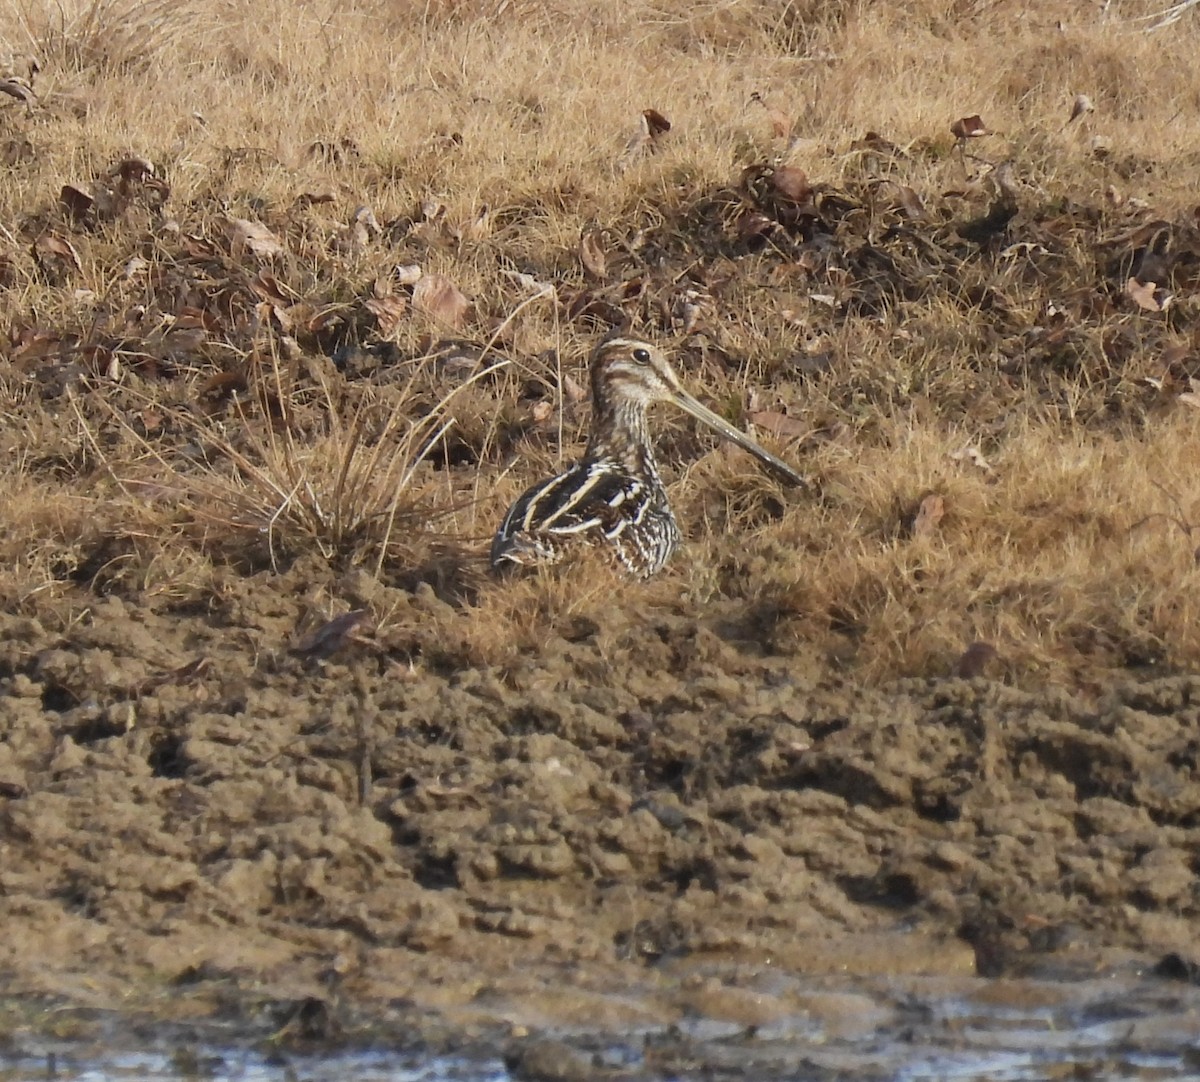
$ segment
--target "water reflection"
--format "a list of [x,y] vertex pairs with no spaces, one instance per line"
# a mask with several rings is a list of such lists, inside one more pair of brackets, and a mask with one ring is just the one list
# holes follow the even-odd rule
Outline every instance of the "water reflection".
[[[211,1030],[199,1040],[180,1039],[188,1030],[174,1027],[169,1036],[139,1023],[135,1028],[114,1014],[87,1038],[46,1038],[44,1029],[10,1030],[0,1042],[0,1082],[120,1082],[127,1079],[174,1082],[210,1079],[268,1082],[496,1082],[536,1078],[595,1079],[634,1082],[681,1078],[891,1080],[899,1082],[1021,1082],[1064,1077],[1151,1079],[1197,1077],[1200,1064],[1200,989],[1191,983],[1122,978],[1064,981],[927,978],[800,978],[776,971],[716,967],[708,974],[698,970],[693,995],[678,1021],[668,1025],[645,1025],[617,1034],[584,1026],[534,1027],[523,1023],[521,1001],[491,1004],[493,1038],[480,1040],[477,1026],[470,1056],[380,1049],[371,1049],[312,1055],[272,1049],[268,1042],[224,1047]],[[757,1022],[731,1016],[757,1009]]]
[[368,1051],[284,1061],[242,1051],[190,1050],[183,1052],[99,1052],[91,1048],[56,1051],[43,1056],[14,1057],[0,1051],[0,1081],[7,1082],[198,1082],[202,1080],[237,1082],[504,1082],[511,1077],[498,1060],[471,1061],[453,1058],[434,1058],[421,1062],[391,1053]]

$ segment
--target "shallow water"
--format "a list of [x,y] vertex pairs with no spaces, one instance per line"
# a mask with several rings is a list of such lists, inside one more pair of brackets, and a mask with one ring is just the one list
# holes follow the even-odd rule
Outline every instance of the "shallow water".
[[679,1078],[811,1079],[984,1082],[1017,1082],[1074,1077],[1113,1079],[1200,1078],[1200,990],[1188,984],[1125,978],[1060,981],[923,978],[810,979],[765,970],[755,978],[742,973],[706,978],[712,994],[749,996],[771,1020],[752,1025],[704,1012],[704,1000],[677,1025],[641,1027],[619,1034],[580,1027],[543,1029],[525,1037],[507,1037],[498,1025],[493,1040],[473,1043],[469,1054],[444,1055],[371,1047],[304,1055],[246,1039],[224,1043],[216,1030],[172,1026],[160,1036],[113,1013],[86,1042],[12,1030],[0,1049],[1,1082],[156,1080],[232,1079],[241,1082],[346,1082],[489,1082],[536,1077],[640,1079]]
[[198,1079],[227,1079],[242,1082],[348,1082],[499,1082],[510,1077],[500,1061],[469,1061],[452,1058],[415,1059],[388,1052],[362,1051],[284,1061],[241,1050],[208,1048],[188,1049],[185,1053],[160,1051],[118,1052],[76,1048],[37,1057],[21,1057],[15,1060],[0,1053],[0,1078],[7,1082],[44,1082],[49,1078],[82,1082],[124,1082],[128,1080],[152,1080],[156,1082],[194,1082]]

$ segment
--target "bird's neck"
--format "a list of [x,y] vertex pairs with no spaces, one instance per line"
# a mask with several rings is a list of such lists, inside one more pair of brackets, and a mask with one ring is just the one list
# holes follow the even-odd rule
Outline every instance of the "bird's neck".
[[602,395],[597,395],[593,404],[592,431],[585,454],[585,459],[592,461],[602,460],[613,463],[634,476],[659,477],[649,434],[645,406],[623,398],[613,401]]

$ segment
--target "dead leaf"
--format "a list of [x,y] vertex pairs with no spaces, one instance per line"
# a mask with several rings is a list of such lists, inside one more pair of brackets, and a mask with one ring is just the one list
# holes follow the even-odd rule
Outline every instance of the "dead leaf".
[[224,328],[223,320],[209,310],[191,305],[182,305],[176,313],[176,328],[201,328],[211,334],[220,333]]
[[129,157],[119,161],[110,168],[107,175],[111,178],[118,178],[126,183],[143,181],[149,177],[153,177],[156,173],[155,166],[149,160],[139,157]]
[[353,634],[368,618],[369,614],[364,608],[346,613],[323,624],[305,636],[291,652],[298,656],[322,659],[328,658],[352,642],[359,641]]
[[1193,378],[1189,378],[1188,382],[1190,390],[1182,393],[1177,396],[1177,401],[1181,402],[1193,408],[1200,408],[1200,380]]
[[298,298],[297,294],[289,288],[283,286],[274,275],[264,271],[251,278],[248,283],[250,288],[260,300],[268,302],[277,307],[282,308],[294,303]]
[[335,328],[343,323],[344,306],[337,304],[333,304],[324,307],[308,315],[304,328],[308,333],[315,335],[321,335]]
[[579,246],[579,259],[586,273],[598,280],[604,280],[607,272],[607,260],[602,238],[602,232],[596,228],[584,232],[581,236]]
[[427,197],[422,200],[420,208],[422,220],[429,223],[437,223],[443,221],[447,212],[445,204],[433,197]]
[[331,239],[331,248],[340,253],[354,255],[361,253],[369,244],[371,240],[380,236],[382,229],[372,209],[366,205],[360,205],[354,212],[346,226],[341,228]]
[[655,109],[645,109],[642,115],[651,138],[656,139],[670,130],[672,126],[670,121]]
[[460,233],[463,239],[478,242],[490,236],[493,230],[492,216],[488,205],[483,203],[472,219],[461,228]]
[[95,216],[103,221],[117,218],[124,214],[129,205],[129,199],[97,178],[92,185],[92,195]]
[[680,325],[681,333],[686,336],[694,334],[711,303],[711,299],[708,295],[694,289],[688,289],[677,297],[671,309],[672,322]]
[[782,166],[774,170],[771,180],[774,190],[785,199],[798,203],[808,202],[812,195],[812,187],[805,172],[797,167],[791,166]]
[[1124,291],[1135,303],[1141,309],[1156,313],[1165,311],[1171,304],[1174,297],[1153,282],[1141,282],[1131,277],[1126,282]]
[[0,144],[0,164],[7,166],[14,166],[30,160],[34,157],[35,152],[33,144],[25,137],[11,137]]
[[[171,189],[169,184],[159,176],[153,163],[145,158],[133,156],[118,160],[106,173],[103,179],[99,178],[93,184],[93,194],[97,203],[97,212],[103,217],[115,217],[125,210],[129,201],[136,196],[153,194],[156,203],[161,207],[170,196]],[[108,188],[104,181],[112,182],[115,186],[115,193]],[[101,205],[102,195],[107,205]]]
[[1000,655],[991,644],[981,641],[977,641],[970,644],[957,661],[955,667],[955,675],[962,679],[973,679],[983,675],[989,663]]
[[967,445],[958,451],[950,453],[949,457],[954,461],[966,461],[987,473],[992,472],[992,466],[988,462],[979,449],[971,445]]
[[307,157],[320,161],[328,165],[343,165],[346,161],[360,156],[360,149],[355,141],[347,136],[337,140],[315,140],[306,146],[304,152]]
[[763,98],[759,92],[756,91],[750,95],[750,100],[762,106],[766,113],[775,138],[786,139],[791,135],[793,124],[792,120],[787,115],[777,108],[771,105]]
[[209,398],[223,399],[236,392],[245,390],[247,385],[245,371],[241,365],[234,369],[220,371],[210,376],[197,387],[196,397],[202,401]]
[[284,336],[292,334],[296,331],[300,319],[311,313],[311,308],[304,305],[278,305],[268,300],[260,310],[267,321],[273,323]]
[[572,403],[579,403],[583,401],[588,397],[588,393],[584,387],[570,375],[564,373],[562,381],[563,394],[567,400]]
[[26,363],[44,359],[59,351],[62,341],[61,335],[52,331],[39,329],[30,326],[14,327],[10,336],[14,347],[7,359],[19,369],[27,372]]
[[767,235],[775,230],[777,223],[771,218],[759,211],[747,209],[738,217],[736,224],[738,239],[744,242],[756,238]]
[[190,258],[202,262],[206,262],[215,258],[217,254],[216,246],[206,238],[195,234],[183,234],[178,234],[180,244],[183,250]]
[[645,154],[654,151],[658,140],[671,129],[671,122],[655,109],[647,109],[642,112],[637,128],[626,144],[617,164],[618,170],[624,171]]
[[336,202],[337,195],[333,188],[328,187],[321,189],[303,192],[297,195],[292,205],[294,209],[300,209],[307,206]]
[[917,192],[911,186],[894,183],[891,186],[895,196],[895,201],[900,210],[908,217],[914,219],[922,218],[926,212],[923,202]]
[[28,110],[32,110],[32,104],[36,99],[36,95],[30,86],[20,79],[13,78],[0,79],[0,92],[25,104]]
[[59,202],[64,208],[71,219],[76,222],[82,221],[93,206],[94,202],[92,197],[73,185],[65,183],[60,190]]
[[588,289],[574,290],[564,288],[559,291],[560,299],[569,320],[576,320],[586,317],[603,325],[614,326],[621,325],[626,316],[617,302]]
[[375,316],[380,333],[386,337],[394,333],[405,317],[408,307],[406,295],[380,291],[379,284],[381,280],[376,280],[375,295],[365,301],[364,307]]
[[412,302],[414,308],[453,329],[461,329],[466,323],[472,303],[447,276],[435,273],[423,275],[414,286]]
[[909,157],[900,147],[873,130],[868,130],[862,138],[853,141],[850,145],[850,150],[858,152],[867,152],[888,158],[900,158],[905,159]]
[[808,426],[801,420],[779,411],[769,410],[759,410],[746,413],[746,419],[753,425],[784,439],[797,438],[808,434]]
[[554,408],[551,402],[544,400],[540,400],[533,404],[530,410],[531,419],[538,424],[546,423],[554,413]]
[[623,172],[630,168],[647,150],[650,142],[649,134],[640,127],[629,139],[617,160],[616,167],[619,172]]
[[980,116],[976,114],[958,119],[951,124],[950,129],[956,140],[964,141],[968,139],[981,137],[991,134],[984,124]]
[[534,296],[549,296],[555,294],[555,287],[550,283],[542,281],[529,274],[522,272],[507,270],[503,270],[502,273],[517,283],[521,289]]
[[158,328],[145,339],[144,348],[151,356],[160,359],[170,355],[186,354],[194,351],[204,344],[207,339],[207,332],[204,326],[187,320],[177,319],[174,324]]
[[247,251],[261,259],[271,259],[283,254],[285,250],[279,239],[263,224],[255,221],[236,218],[227,219],[226,234],[229,240],[232,254],[236,257]]
[[934,492],[925,496],[920,503],[911,525],[911,533],[913,537],[926,537],[932,535],[945,514],[945,504],[942,496]]
[[1085,94],[1081,93],[1076,95],[1073,103],[1071,112],[1067,122],[1068,125],[1095,110],[1091,99]]
[[1193,349],[1188,345],[1180,343],[1165,346],[1162,352],[1160,361],[1164,369],[1171,373],[1183,369],[1184,364],[1193,357]]
[[211,668],[211,660],[204,655],[186,664],[168,672],[154,675],[142,681],[130,689],[133,695],[138,696],[145,695],[158,688],[167,685],[188,685],[207,675]]
[[43,232],[35,241],[33,247],[33,255],[44,269],[49,266],[70,267],[79,273],[82,269],[81,262],[77,251],[68,239],[60,234],[52,232]]

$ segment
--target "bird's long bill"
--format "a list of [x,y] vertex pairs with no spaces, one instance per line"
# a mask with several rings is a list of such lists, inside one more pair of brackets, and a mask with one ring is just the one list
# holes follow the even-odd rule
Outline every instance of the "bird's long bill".
[[683,390],[675,390],[672,398],[678,406],[719,434],[752,454],[782,480],[792,485],[802,485],[806,483],[805,478],[792,467],[766,450],[745,433],[709,409]]

